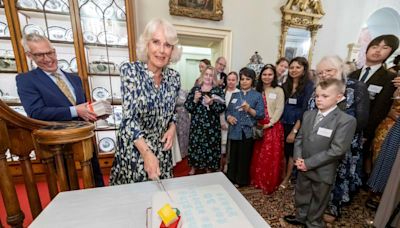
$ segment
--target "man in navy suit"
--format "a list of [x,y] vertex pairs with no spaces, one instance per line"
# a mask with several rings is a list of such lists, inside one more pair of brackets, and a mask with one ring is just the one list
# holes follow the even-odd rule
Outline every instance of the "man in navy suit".
[[[37,66],[37,68],[28,72],[19,74],[16,78],[17,90],[23,106],[28,116],[32,118],[47,121],[66,121],[75,120],[96,121],[96,114],[92,112],[88,109],[82,84],[80,77],[63,71],[58,67],[58,63],[56,51],[50,42],[46,37],[36,34],[28,34],[23,38],[22,43],[27,55]],[[92,160],[92,164],[94,173],[96,186],[103,186],[104,184],[95,152]]]

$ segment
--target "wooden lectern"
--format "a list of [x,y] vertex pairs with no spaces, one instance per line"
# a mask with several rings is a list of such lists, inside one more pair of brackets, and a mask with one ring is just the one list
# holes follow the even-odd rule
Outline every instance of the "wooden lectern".
[[13,227],[22,227],[24,215],[20,207],[12,177],[9,171],[8,163],[6,159],[6,152],[9,150],[11,154],[19,156],[19,160],[23,175],[30,206],[33,218],[36,218],[42,210],[41,204],[35,180],[30,157],[30,153],[35,150],[36,156],[45,166],[46,177],[51,198],[55,197],[59,191],[66,191],[79,188],[77,175],[75,168],[75,161],[80,163],[82,167],[82,171],[84,188],[90,188],[94,186],[94,183],[90,160],[93,154],[93,149],[92,138],[94,135],[94,125],[90,123],[78,121],[58,122],[49,122],[32,119],[24,116],[14,111],[6,104],[0,100],[0,187],[6,210],[7,216],[7,223]]

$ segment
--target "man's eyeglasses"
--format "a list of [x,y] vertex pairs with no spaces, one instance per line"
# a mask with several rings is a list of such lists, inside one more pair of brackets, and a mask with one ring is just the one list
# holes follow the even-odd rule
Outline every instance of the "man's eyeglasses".
[[56,52],[55,49],[52,49],[51,51],[43,53],[37,53],[27,52],[30,53],[34,58],[39,59],[44,59],[45,57],[46,56],[50,58],[56,57],[55,56]]

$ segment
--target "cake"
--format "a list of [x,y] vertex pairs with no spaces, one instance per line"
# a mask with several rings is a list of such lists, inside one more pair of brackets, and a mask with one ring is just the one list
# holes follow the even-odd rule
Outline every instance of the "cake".
[[159,228],[162,220],[161,219],[157,212],[167,204],[171,205],[172,208],[178,208],[180,212],[182,228],[201,228],[205,227],[210,228],[225,228],[244,227],[249,228],[253,227],[244,214],[221,185],[209,185],[209,186],[186,188],[168,191],[172,199],[171,200],[165,192],[158,192],[153,195],[152,202],[151,228]]

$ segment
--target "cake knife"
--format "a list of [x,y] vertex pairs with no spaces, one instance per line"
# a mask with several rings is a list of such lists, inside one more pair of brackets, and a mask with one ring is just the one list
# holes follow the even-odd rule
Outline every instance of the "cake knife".
[[171,201],[172,203],[173,201],[173,200],[169,193],[166,189],[162,182],[162,180],[157,176],[155,179],[159,186],[161,190],[165,192]]

